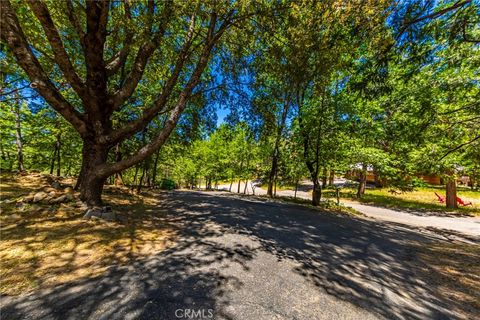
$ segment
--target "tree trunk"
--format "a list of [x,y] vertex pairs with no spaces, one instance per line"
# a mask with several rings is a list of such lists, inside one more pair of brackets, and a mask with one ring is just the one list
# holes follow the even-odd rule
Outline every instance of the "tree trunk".
[[319,179],[314,179],[314,185],[312,195],[312,204],[313,206],[317,206],[320,204],[321,196],[321,186],[318,180]]
[[18,100],[15,105],[15,125],[16,137],[17,155],[18,171],[22,172],[22,171],[26,170],[24,169],[23,148],[23,144],[21,130],[21,116],[20,103]]
[[85,201],[88,206],[101,206],[102,204],[101,196],[106,178],[99,178],[97,175],[97,167],[106,163],[109,150],[101,145],[97,145],[89,141],[84,141],[82,153],[83,156],[81,174],[78,180],[81,181],[79,187],[81,200]]
[[230,184],[229,188],[229,192],[233,191],[232,190],[232,186],[234,181],[233,175],[232,175]]
[[362,164],[362,169],[360,173],[358,190],[357,191],[357,198],[361,198],[364,193],[365,193],[366,185],[367,167],[365,164]]
[[142,170],[142,174],[140,178],[139,183],[137,187],[137,192],[140,192],[142,187],[143,187],[143,183],[149,168],[149,158],[147,158],[144,162],[144,164]]
[[132,192],[135,188],[135,186],[137,179],[138,172],[139,166],[140,165],[137,165],[136,164],[135,169],[134,175],[131,188]]
[[55,143],[54,145],[54,149],[51,160],[50,173],[50,175],[53,175],[55,164],[57,149],[57,144]]
[[207,190],[211,190],[212,188],[212,177],[208,177],[207,180]]
[[[284,101],[283,108],[281,117],[280,122],[277,129],[272,157],[272,164],[271,169],[269,175],[269,179],[267,193],[268,196],[271,197],[273,196],[273,190],[274,181],[273,181],[276,177],[278,169],[278,160],[280,153],[279,146],[282,135],[286,122],[288,112],[289,104],[285,96]],[[276,191],[275,194],[276,196]]]
[[[244,162],[243,156],[242,154],[241,164],[240,162],[240,168],[239,172],[240,176],[242,175],[243,165],[243,160]],[[240,193],[240,189],[241,179],[240,177],[238,183],[237,193]]]
[[298,178],[295,182],[295,189],[294,198],[295,200],[297,196],[298,186],[298,182],[299,184]]
[[374,167],[373,171],[374,177],[374,181],[375,187],[379,188],[383,186],[378,173],[375,167]]
[[[269,171],[268,181],[267,196],[271,197],[272,199],[273,195],[273,189],[275,177],[277,171],[278,161],[278,150],[275,150],[272,157],[272,163],[270,173]],[[275,149],[277,149],[277,146],[275,146]]]
[[329,186],[333,186],[334,184],[335,170],[331,169],[330,168],[329,177],[328,184]]
[[154,162],[152,178],[152,184],[155,189],[156,182],[157,172],[158,161],[160,153],[160,149],[159,149],[156,154]]
[[[122,160],[121,146],[120,143],[118,143],[115,148],[115,161],[118,162]],[[123,181],[122,172],[119,172],[115,174],[114,183],[114,185],[118,186],[122,186],[123,185]]]
[[325,167],[323,168],[322,179],[322,188],[325,188],[327,184],[327,168]]
[[456,184],[456,180],[454,176],[451,176],[447,178],[446,189],[446,207],[449,208],[457,208],[457,203],[456,196],[457,198]]
[[84,173],[84,161],[82,161],[82,165],[76,181],[74,188],[74,190],[79,191],[80,189],[81,183],[82,185],[82,180],[84,176],[83,171]]
[[246,194],[247,190],[248,182],[248,180],[245,180],[245,184],[243,194]]
[[57,158],[57,166],[56,175],[59,176],[61,175],[61,137],[60,133],[56,136],[56,140]]

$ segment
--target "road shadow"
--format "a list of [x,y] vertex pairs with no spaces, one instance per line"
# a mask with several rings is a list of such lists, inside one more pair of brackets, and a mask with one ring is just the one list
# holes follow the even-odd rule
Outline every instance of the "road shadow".
[[[233,275],[226,276],[214,266],[236,264],[247,270],[250,261],[256,258],[260,251],[272,254],[279,260],[294,260],[298,266],[294,271],[316,287],[332,296],[389,319],[456,319],[460,313],[468,315],[478,314],[479,310],[451,297],[443,295],[439,284],[426,283],[420,274],[413,244],[425,246],[438,241],[434,238],[420,235],[406,228],[320,212],[297,205],[236,198],[225,195],[208,194],[197,192],[169,192],[160,195],[161,201],[158,209],[168,222],[178,228],[178,240],[175,246],[147,258],[137,259],[127,266],[112,266],[106,275],[74,282],[28,295],[15,297],[2,297],[2,319],[175,319],[175,312],[179,309],[212,310],[215,318],[230,319],[227,309],[231,293],[242,288],[242,279]],[[209,240],[226,234],[241,234],[260,244],[255,248],[240,244],[229,246]],[[459,287],[459,291],[476,290],[472,288]],[[479,259],[475,255],[470,259]]]
[[[214,222],[221,225],[226,232],[233,232],[246,235],[261,243],[261,250],[277,255],[279,260],[291,259],[302,264],[296,271],[320,288],[332,295],[390,319],[395,318],[421,319],[430,318],[440,319],[455,318],[459,313],[475,315],[478,309],[472,309],[472,305],[460,300],[445,296],[440,284],[427,283],[419,276],[425,272],[416,259],[416,247],[437,244],[439,240],[435,235],[426,235],[420,234],[404,226],[357,219],[352,217],[322,213],[316,210],[284,203],[264,202],[259,199],[233,199],[227,195],[219,196],[196,193],[180,193],[164,200],[162,207],[182,213],[196,212],[195,220],[205,223]],[[476,291],[474,283],[466,281],[455,288],[459,293]],[[478,253],[463,258],[474,264],[479,258]]]

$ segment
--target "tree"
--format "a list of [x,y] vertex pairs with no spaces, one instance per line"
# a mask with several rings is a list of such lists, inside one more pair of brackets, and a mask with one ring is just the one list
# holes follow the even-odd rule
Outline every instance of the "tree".
[[[82,138],[83,143],[81,171],[78,180],[82,199],[90,205],[100,205],[103,186],[107,177],[143,161],[164,144],[174,128],[207,67],[212,51],[218,45],[223,34],[235,23],[251,14],[250,9],[235,3],[222,4],[206,3],[193,5],[168,1],[157,4],[153,1],[135,2],[86,1],[85,8],[70,1],[47,4],[39,1],[28,2],[29,9],[35,15],[36,21],[23,9],[24,3],[16,6],[8,1],[1,1],[1,38],[29,78],[32,86],[57,112],[69,122]],[[109,150],[121,142],[144,130],[160,114],[164,114],[166,120],[153,139],[133,154],[115,163],[107,163]],[[152,83],[161,84],[161,90],[150,99],[143,96],[137,99],[137,104],[146,106],[133,115],[128,122],[113,126],[112,120],[134,98],[137,87],[145,85],[150,79]],[[61,86],[67,86],[76,93],[73,99],[67,100]],[[48,69],[43,59],[51,59],[56,67]],[[40,41],[50,44],[48,49],[39,51]],[[61,71],[61,83],[57,82],[52,73]],[[163,59],[167,59],[163,69],[157,64]],[[31,43],[28,35],[35,33]],[[150,72],[149,68],[160,68]]]

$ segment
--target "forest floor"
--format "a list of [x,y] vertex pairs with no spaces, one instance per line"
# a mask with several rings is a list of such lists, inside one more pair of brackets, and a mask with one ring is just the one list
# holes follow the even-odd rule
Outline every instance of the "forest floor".
[[[21,272],[27,267],[33,274],[52,263],[42,256],[46,241],[55,252],[45,254],[56,259],[59,266],[36,274],[37,279],[53,278],[67,270],[72,274],[82,266],[73,263],[84,246],[91,247],[90,235],[112,250],[106,262],[111,265],[105,272],[78,277],[46,286],[41,285],[29,294],[2,295],[2,318],[57,319],[174,319],[179,317],[178,310],[199,310],[208,317],[211,313],[215,319],[431,319],[435,318],[472,319],[480,312],[480,244],[449,240],[393,223],[386,223],[310,208],[306,206],[222,192],[173,191],[139,196],[107,194],[106,200],[112,202],[120,196],[120,201],[146,201],[140,206],[131,208],[131,219],[137,221],[136,230],[142,229],[143,221],[149,221],[148,234],[159,233],[160,245],[130,256],[124,262],[116,260],[115,254],[125,255],[123,248],[112,245],[122,240],[131,243],[132,234],[124,224],[103,221],[91,222],[72,217],[63,222],[82,225],[73,230],[63,225],[64,232],[53,231],[51,236],[41,226],[49,221],[30,214],[23,215],[23,225],[1,225],[7,229],[6,238],[2,229],[2,276]],[[31,254],[36,254],[35,264],[23,266],[23,262]],[[2,181],[2,193],[6,189],[13,183]],[[122,202],[115,210],[135,204]],[[96,270],[96,264],[92,262],[85,270]],[[70,238],[76,239],[68,246]],[[17,247],[21,254],[14,253]]]
[[[0,176],[0,280],[0,294],[18,294],[73,281],[83,278],[103,275],[111,265],[127,264],[139,257],[168,248],[175,236],[176,230],[155,210],[158,200],[152,193],[145,193],[140,196],[131,194],[127,188],[106,188],[104,198],[123,219],[119,222],[111,222],[81,219],[86,211],[77,207],[74,201],[58,204],[24,203],[20,200],[29,194],[49,188],[48,175],[37,174],[15,175],[3,172]],[[73,179],[55,179],[61,182],[63,186],[73,186]]]

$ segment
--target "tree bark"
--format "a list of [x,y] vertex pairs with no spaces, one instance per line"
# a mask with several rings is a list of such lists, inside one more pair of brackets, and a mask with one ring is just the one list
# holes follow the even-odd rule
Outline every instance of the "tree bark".
[[59,176],[61,175],[61,136],[59,132],[56,137],[56,141],[57,159],[57,166],[56,175]]
[[139,165],[136,165],[135,168],[134,175],[131,188],[132,192],[135,188],[135,185],[137,181],[137,177],[138,173]]
[[57,143],[54,144],[54,149],[51,160],[50,172],[50,176],[51,174],[52,176],[54,171],[56,158],[57,148]]
[[[17,155],[18,171],[21,172],[25,170],[24,165],[23,149],[23,145],[21,129],[21,108],[20,103],[17,99],[17,101],[15,104],[14,110],[15,114],[15,127],[16,137]],[[17,96],[18,98],[18,93]]]
[[[122,186],[124,184],[123,182],[122,171],[115,173],[114,185],[118,186]],[[121,144],[119,143],[118,143],[115,148],[115,161],[117,162],[122,160]]]
[[96,144],[92,141],[84,141],[82,153],[82,158],[83,158],[81,174],[78,178],[81,182],[79,187],[81,200],[85,201],[88,206],[101,206],[102,204],[101,196],[106,177],[97,177],[97,167],[106,163],[109,150],[103,146]]
[[157,173],[157,169],[160,152],[160,149],[159,149],[156,154],[154,162],[152,178],[152,184],[153,188],[155,188]]
[[455,176],[450,176],[447,178],[446,189],[446,199],[445,203],[447,208],[457,208],[457,199],[456,201],[457,196],[456,185],[456,181]]
[[329,186],[333,186],[334,184],[335,170],[331,169],[330,168],[329,177],[328,184]]
[[294,199],[296,199],[297,195],[298,188],[298,184],[299,182],[297,178],[295,181],[295,186]]
[[365,193],[366,185],[367,167],[367,165],[366,164],[362,164],[362,169],[360,173],[358,190],[357,191],[357,198],[361,198],[364,193]]
[[327,184],[327,176],[328,172],[326,167],[323,168],[322,177],[322,188],[325,188]]
[[272,163],[270,173],[269,171],[268,181],[267,196],[271,197],[272,199],[273,195],[273,191],[275,176],[277,171],[278,161],[278,157],[277,155],[278,151],[274,151],[272,158]]
[[140,192],[142,187],[143,187],[143,183],[149,169],[149,162],[150,158],[147,158],[144,162],[143,168],[142,169],[142,173],[140,178],[139,183],[137,187],[137,192]]
[[277,174],[278,168],[278,159],[280,155],[279,145],[281,138],[286,122],[288,111],[289,104],[285,96],[283,107],[282,114],[278,128],[276,134],[274,148],[272,156],[272,162],[271,169],[269,175],[269,179],[267,191],[267,196],[273,197],[273,190],[274,180]]
[[318,182],[318,178],[316,178],[312,180],[314,180],[314,184],[312,194],[312,204],[313,206],[317,206],[320,204],[321,198],[322,189],[319,180]]

